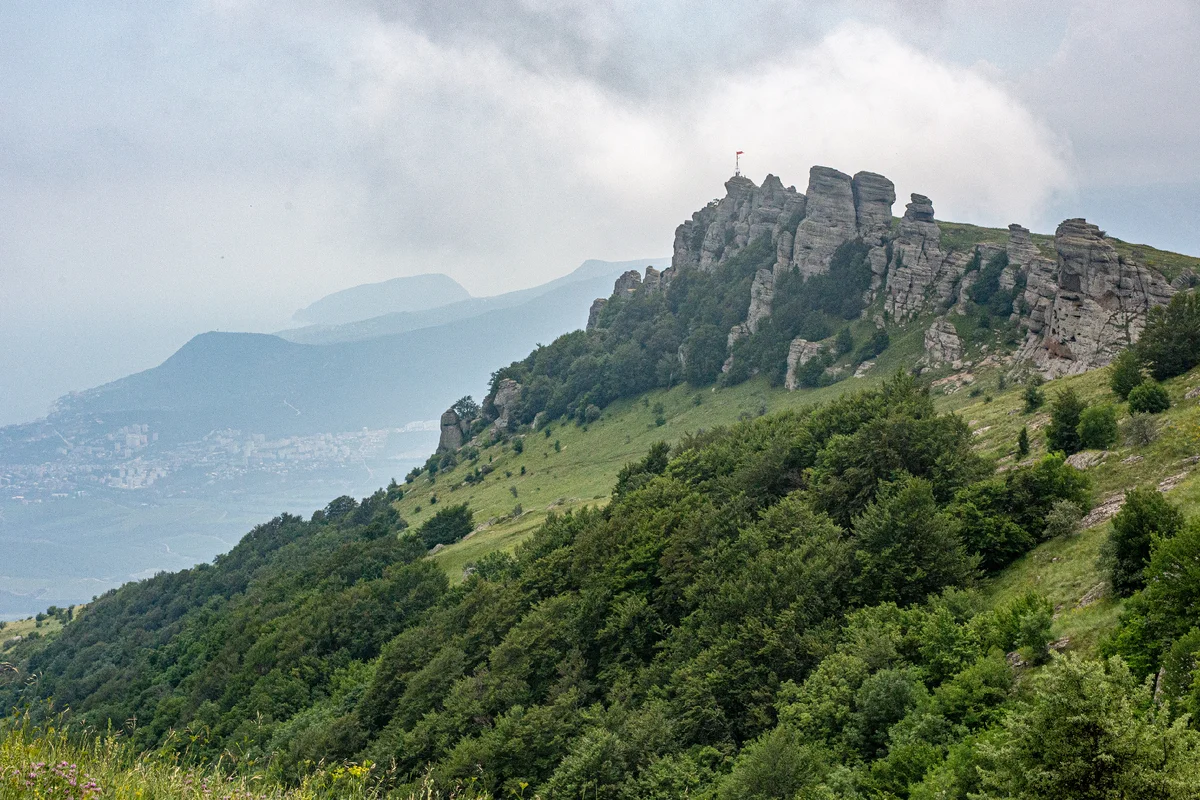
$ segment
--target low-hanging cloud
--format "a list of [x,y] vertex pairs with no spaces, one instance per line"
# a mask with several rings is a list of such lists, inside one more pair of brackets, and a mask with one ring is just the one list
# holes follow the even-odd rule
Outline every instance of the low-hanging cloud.
[[[371,30],[359,49],[355,108],[371,138],[373,161],[395,171],[388,180],[374,182],[376,223],[398,242],[419,243],[441,253],[454,242],[460,263],[502,265],[504,275],[520,274],[542,254],[554,253],[559,263],[571,253],[627,255],[667,251],[675,225],[714,195],[731,172],[733,150],[746,150],[748,173],[760,180],[768,170],[804,189],[808,168],[817,162],[853,172],[864,168],[888,174],[901,190],[930,194],[941,217],[991,224],[1031,220],[1054,194],[1070,186],[1070,150],[1001,83],[970,67],[940,63],[875,26],[843,25],[814,43],[787,49],[774,59],[695,85],[689,93],[649,100],[569,74],[538,71],[483,43],[436,42],[402,24],[391,23]],[[439,188],[461,187],[452,215],[423,201]],[[431,130],[422,123],[438,109],[451,113],[455,124]],[[462,237],[464,220],[470,220],[470,236]]]

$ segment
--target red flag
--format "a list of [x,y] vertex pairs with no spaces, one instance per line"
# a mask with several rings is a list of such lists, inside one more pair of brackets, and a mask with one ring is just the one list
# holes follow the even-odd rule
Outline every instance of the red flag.
[[744,154],[744,151],[736,151],[736,155],[739,155]]

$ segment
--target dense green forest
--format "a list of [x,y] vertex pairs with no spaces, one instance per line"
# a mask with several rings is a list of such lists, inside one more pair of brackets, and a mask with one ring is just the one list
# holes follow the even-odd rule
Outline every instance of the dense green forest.
[[457,587],[423,557],[430,541],[463,530],[463,509],[452,508],[413,531],[393,511],[403,488],[394,486],[360,502],[341,497],[308,521],[286,515],[257,528],[217,563],[127,586],[100,598],[53,640],[30,643],[20,668],[37,680],[8,682],[4,705],[49,698],[91,726],[121,728],[135,744],[295,783],[321,762],[370,762],[377,787],[405,795],[426,780],[446,789],[470,780],[477,790],[554,797],[1186,797],[1200,778],[1200,739],[1186,716],[1200,700],[1193,681],[1200,638],[1194,623],[1200,584],[1189,576],[1200,550],[1200,525],[1154,523],[1171,515],[1145,503],[1130,503],[1109,559],[1126,574],[1146,568],[1102,662],[1051,655],[1049,633],[1053,608],[1035,593],[989,608],[972,585],[1047,537],[1072,533],[1046,523],[1065,502],[1083,509],[1091,500],[1087,478],[1054,455],[998,474],[974,452],[963,420],[936,412],[926,390],[902,374],[880,389],[852,394],[808,411],[769,416],[691,437],[672,451],[661,445],[621,472],[606,507],[553,518],[513,554],[492,553]]
[[[484,410],[486,414],[499,380],[510,378],[524,386],[518,406],[511,415],[520,424],[532,424],[540,412],[545,420],[567,416],[586,423],[589,407],[599,412],[614,400],[685,382],[704,387],[719,380],[734,385],[761,371],[776,385],[783,385],[789,344],[797,335],[816,341],[838,335],[827,356],[816,360],[804,382],[816,386],[833,360],[856,349],[848,322],[860,317],[871,278],[866,246],[859,240],[848,241],[834,253],[828,273],[804,278],[795,269],[781,276],[774,290],[774,314],[763,321],[761,329],[737,343],[730,372],[721,373],[729,351],[729,330],[747,319],[751,283],[758,269],[773,268],[776,256],[770,237],[761,237],[711,272],[688,270],[676,275],[665,289],[646,287],[613,296],[601,310],[594,329],[571,333],[533,351],[527,358],[496,371]],[[859,342],[856,363],[872,357],[887,346],[886,334]]]

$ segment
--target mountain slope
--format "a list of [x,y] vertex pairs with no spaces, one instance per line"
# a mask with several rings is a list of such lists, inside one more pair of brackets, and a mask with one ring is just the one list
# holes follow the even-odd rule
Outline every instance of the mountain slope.
[[281,331],[276,334],[289,341],[310,344],[329,344],[367,339],[445,324],[491,311],[518,306],[565,286],[585,281],[599,281],[610,285],[617,276],[629,269],[664,266],[670,260],[653,258],[621,262],[589,260],[572,272],[541,285],[491,297],[471,298],[420,311],[386,313],[372,318],[360,317],[357,321],[334,325],[320,324]]
[[423,274],[397,278],[378,283],[360,285],[339,291],[321,298],[294,314],[294,319],[305,324],[338,325],[390,313],[423,311],[470,298],[468,291],[451,278],[443,274]]
[[569,283],[511,308],[503,308],[451,323],[368,340],[325,345],[301,345],[271,335],[211,333],[198,336],[158,367],[62,400],[51,420],[109,414],[151,422],[171,439],[202,435],[214,428],[234,428],[270,434],[299,434],[394,426],[415,419],[435,417],[449,399],[485,385],[495,365],[525,354],[537,341],[547,341],[583,323],[589,303],[607,288],[608,280],[594,279]]
[[[292,780],[320,758],[396,759],[401,797],[426,773],[446,792],[462,779],[501,795],[527,782],[542,796],[583,797],[581,786],[601,782],[614,797],[746,796],[747,786],[791,780],[777,759],[820,757],[797,781],[849,780],[857,792],[924,792],[954,776],[954,758],[969,758],[987,780],[1007,779],[973,749],[974,735],[1005,736],[998,721],[1036,701],[1013,691],[1017,682],[1076,681],[1098,662],[1064,661],[1038,671],[1008,665],[990,646],[1038,662],[1048,643],[1083,654],[1095,652],[1097,636],[1117,624],[1120,601],[1082,602],[1097,579],[1094,557],[1102,529],[1046,542],[989,579],[977,595],[953,591],[923,602],[926,591],[962,581],[931,524],[961,512],[936,500],[942,482],[1008,487],[1006,472],[993,479],[961,447],[995,455],[1011,466],[1014,432],[1039,416],[1022,412],[1022,387],[1007,386],[988,402],[963,390],[939,395],[939,405],[961,408],[961,421],[937,415],[903,379],[872,393],[844,395],[809,413],[770,415],[685,441],[669,460],[652,455],[622,471],[607,509],[548,521],[514,557],[480,558],[460,591],[450,591],[395,512],[414,520],[464,498],[476,485],[450,486],[467,463],[436,477],[437,504],[429,507],[425,489],[394,487],[362,502],[339,499],[308,523],[288,516],[259,527],[218,564],[130,586],[100,600],[45,649],[34,643],[28,668],[40,670],[39,691],[52,693],[94,724],[139,716],[130,740],[151,747],[169,725],[193,731],[189,752],[216,755],[237,737],[245,757],[268,760],[268,774]],[[816,507],[838,518],[847,510],[830,503],[857,469],[888,469],[871,451],[893,450],[934,489],[898,478],[922,510],[898,540],[876,541],[866,520],[900,496],[878,488],[874,502],[844,494],[867,518],[853,512],[843,534]],[[1179,434],[1200,411],[1183,393],[1200,378],[1195,372],[1169,383],[1177,404],[1156,443],[1109,454],[1119,472],[1096,478],[1101,491],[1157,476],[1163,462],[1136,476],[1120,472],[1187,443]],[[636,401],[589,427],[564,427],[557,454],[605,452],[649,410]],[[474,464],[494,467],[484,482],[518,485],[500,472],[518,464],[555,464],[541,451],[556,440],[539,434],[482,449]],[[1006,513],[1017,519],[1036,501],[1035,526],[1056,495],[1047,487],[1078,473],[1042,460],[1011,474],[1062,474]],[[1097,400],[1108,397],[1102,372],[1049,383],[1049,394],[1070,386]],[[736,409],[707,397],[694,407],[686,394],[667,417],[708,410],[715,423]],[[743,385],[717,394],[791,400],[806,395]],[[582,756],[607,736],[620,755],[603,769]],[[925,558],[918,572],[899,566],[900,582],[884,581],[887,568]],[[1135,693],[1137,682],[1117,675],[1112,691]],[[1194,770],[1187,758],[1150,769]],[[924,748],[918,763],[903,741]],[[1064,606],[1053,622],[1050,602]]]

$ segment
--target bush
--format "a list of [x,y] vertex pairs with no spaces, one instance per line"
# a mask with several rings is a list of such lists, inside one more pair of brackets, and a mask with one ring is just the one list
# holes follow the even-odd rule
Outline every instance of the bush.
[[1051,420],[1047,432],[1047,447],[1052,452],[1062,452],[1068,456],[1083,449],[1078,430],[1082,414],[1086,406],[1073,389],[1064,389],[1054,400],[1051,410]]
[[1048,539],[1072,535],[1078,533],[1083,514],[1081,507],[1073,501],[1064,499],[1055,502],[1046,518],[1046,525],[1044,531],[1044,537]]
[[1126,421],[1124,433],[1126,441],[1135,446],[1141,447],[1148,445],[1153,442],[1157,435],[1157,424],[1152,415],[1145,413],[1135,413]]
[[1145,585],[1144,570],[1150,559],[1153,540],[1174,537],[1183,526],[1183,514],[1154,488],[1137,488],[1126,493],[1124,506],[1112,521],[1112,528],[1101,558],[1114,592],[1120,596],[1129,596]]
[[1085,408],[1081,414],[1077,430],[1080,443],[1084,449],[1107,449],[1117,442],[1119,434],[1116,411],[1111,405],[1098,405]]
[[1110,367],[1110,385],[1114,393],[1122,400],[1126,400],[1132,390],[1144,382],[1145,378],[1142,367],[1141,361],[1134,349],[1130,348],[1122,351],[1112,363]]
[[1040,378],[1035,381],[1033,379],[1026,387],[1023,394],[1025,405],[1025,413],[1031,413],[1037,410],[1044,404],[1045,400],[1044,392],[1040,388],[1041,383]]
[[886,350],[890,343],[890,338],[887,332],[883,330],[878,330],[868,341],[861,346],[855,355],[854,360],[857,365],[863,362],[874,358]]
[[432,548],[440,544],[450,544],[458,541],[473,530],[473,514],[466,503],[458,505],[444,507],[420,527],[417,532],[423,543],[428,548]]
[[1028,455],[1030,448],[1027,426],[1023,426],[1018,435],[1017,446],[1018,455],[1021,457]]
[[1129,407],[1131,414],[1156,414],[1167,410],[1170,406],[1170,399],[1164,388],[1158,383],[1151,381],[1146,381],[1133,389],[1129,394]]

